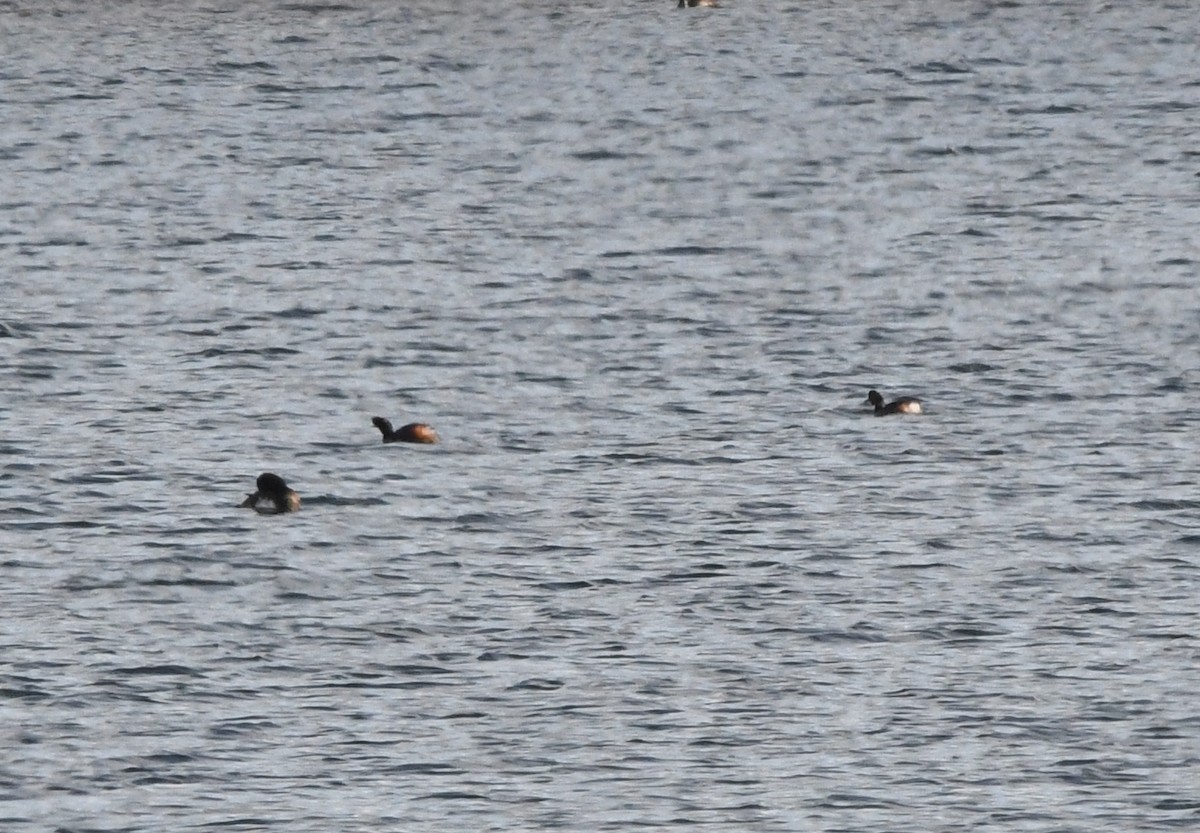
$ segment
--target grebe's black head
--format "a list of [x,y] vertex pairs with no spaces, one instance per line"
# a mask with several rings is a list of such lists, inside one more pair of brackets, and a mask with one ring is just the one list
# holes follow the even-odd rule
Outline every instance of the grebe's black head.
[[286,499],[286,495],[291,491],[284,480],[279,476],[273,473],[262,473],[257,479],[256,484],[259,493],[264,497],[276,501],[282,499]]
[[878,409],[883,408],[883,396],[876,390],[870,390],[866,402]]
[[372,424],[378,428],[386,436],[393,433],[393,429],[392,425],[388,419],[377,416],[372,418]]

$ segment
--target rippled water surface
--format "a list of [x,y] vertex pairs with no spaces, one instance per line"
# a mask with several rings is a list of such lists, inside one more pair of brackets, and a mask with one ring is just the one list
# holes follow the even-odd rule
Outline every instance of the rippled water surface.
[[[721,9],[676,10],[670,0],[614,3],[32,3],[0,2],[0,602],[0,825],[5,831],[714,829],[779,831],[1192,830],[1200,825],[1197,601],[1200,589],[1198,222],[1200,218],[1199,17],[1183,2],[726,2]],[[279,472],[304,496],[300,514],[264,517],[236,507],[264,470]],[[432,422],[444,440],[437,446],[381,445],[370,417]],[[876,419],[862,403],[869,388],[923,398],[925,416]]]

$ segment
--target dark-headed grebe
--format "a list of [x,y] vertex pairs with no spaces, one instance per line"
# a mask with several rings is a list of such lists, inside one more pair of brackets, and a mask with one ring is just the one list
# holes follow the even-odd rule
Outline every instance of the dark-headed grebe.
[[910,397],[903,397],[895,400],[885,405],[883,398],[877,390],[870,390],[868,396],[867,403],[872,404],[876,416],[895,414],[922,414],[922,407],[919,399]]
[[716,0],[679,0],[677,8],[694,7],[718,7],[718,4]]
[[394,431],[389,420],[377,416],[372,419],[372,423],[383,433],[383,443],[400,442],[434,444],[439,442],[439,438],[435,430],[430,425],[423,423],[409,423]]
[[[247,496],[241,507],[252,508],[262,514],[270,514],[292,512],[298,511],[301,505],[300,496],[293,490],[289,488],[284,480],[278,475],[268,472],[260,475],[257,479],[256,484],[257,490]],[[267,507],[259,506],[259,502],[264,500],[270,501],[272,505]]]

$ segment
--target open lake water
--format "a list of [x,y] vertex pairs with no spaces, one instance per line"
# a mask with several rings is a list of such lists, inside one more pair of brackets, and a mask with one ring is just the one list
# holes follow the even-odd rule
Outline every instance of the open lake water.
[[[722,9],[676,10],[673,0],[580,4],[540,2],[9,2],[0,2],[0,823],[2,831],[848,831],[1190,831],[1200,828],[1200,244],[1200,18],[1193,3],[726,1]],[[279,472],[304,498],[298,515],[262,516],[237,507],[261,471]],[[437,446],[382,445],[370,418],[432,422],[444,440]],[[924,416],[875,418],[863,403],[869,388],[925,400]]]

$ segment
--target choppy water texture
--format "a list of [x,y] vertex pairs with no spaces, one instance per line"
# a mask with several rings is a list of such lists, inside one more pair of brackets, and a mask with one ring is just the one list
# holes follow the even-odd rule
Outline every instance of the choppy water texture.
[[[1198,225],[1200,218],[1199,19],[1187,2],[749,2],[681,12],[670,0],[617,3],[0,3],[0,522],[2,526],[0,826],[6,831],[379,830],[1190,831],[1200,825],[1196,610],[1200,584]],[[264,469],[281,473],[304,497],[300,514],[265,518],[235,507]],[[439,447],[382,446],[370,417],[431,421],[445,438]],[[925,398],[925,417],[875,419],[862,403],[868,388]]]

